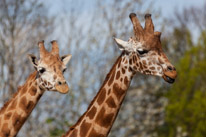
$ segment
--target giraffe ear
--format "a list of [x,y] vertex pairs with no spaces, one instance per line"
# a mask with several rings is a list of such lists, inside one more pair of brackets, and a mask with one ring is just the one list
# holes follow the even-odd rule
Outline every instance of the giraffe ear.
[[32,54],[28,54],[29,59],[35,68],[36,70],[37,68],[38,62],[36,56]]
[[67,54],[69,55],[65,55],[61,57],[61,61],[62,61],[64,65],[68,65],[67,64],[70,60],[72,56],[73,55]]
[[130,48],[129,44],[130,45],[128,42],[127,42],[117,38],[114,38],[114,39],[118,46],[120,50],[129,50]]

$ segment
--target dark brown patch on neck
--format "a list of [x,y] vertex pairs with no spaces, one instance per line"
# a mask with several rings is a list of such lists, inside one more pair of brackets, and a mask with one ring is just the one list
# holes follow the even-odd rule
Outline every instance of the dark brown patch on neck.
[[35,106],[34,102],[33,101],[29,101],[27,105],[26,104],[26,109],[25,110],[27,114],[31,113],[33,109]]
[[120,71],[118,71],[116,75],[116,80],[118,80],[120,76]]
[[126,75],[124,79],[124,83],[127,87],[129,83],[129,81]]
[[107,105],[111,108],[116,108],[116,105],[113,98],[112,97],[111,95],[106,101]]
[[113,86],[113,91],[119,101],[124,94],[125,92],[125,90],[121,89],[121,88],[116,82]]
[[97,99],[97,102],[99,105],[102,104],[105,99],[106,95],[106,89],[104,87],[100,92],[100,93]]
[[108,87],[109,86],[113,83],[115,75],[115,69],[112,74],[108,83]]
[[125,70],[126,69],[122,68],[122,73],[125,74]]
[[29,90],[29,92],[31,96],[35,96],[37,92],[37,88],[34,86],[32,86]]
[[22,110],[23,110],[27,109],[26,108],[27,101],[25,96],[24,96],[20,99],[19,106]]
[[12,114],[13,113],[9,112],[4,116],[4,120],[9,120]]
[[97,110],[95,106],[93,106],[89,112],[88,111],[87,116],[91,119],[93,119],[95,115]]
[[112,125],[114,114],[113,113],[107,114],[106,115],[105,110],[103,107],[100,111],[99,113],[98,111],[98,114],[96,118],[95,122],[99,125],[106,128],[110,126],[111,125]]
[[80,136],[82,137],[87,135],[88,131],[91,126],[91,123],[88,123],[84,120],[82,124],[81,126],[80,124]]
[[4,123],[2,126],[2,130],[1,133],[3,136],[4,137],[9,137],[10,135],[10,129],[8,127],[8,123]]
[[19,131],[19,130],[22,126],[25,121],[24,118],[23,118],[15,112],[13,115],[12,120],[12,124],[14,128],[15,131]]

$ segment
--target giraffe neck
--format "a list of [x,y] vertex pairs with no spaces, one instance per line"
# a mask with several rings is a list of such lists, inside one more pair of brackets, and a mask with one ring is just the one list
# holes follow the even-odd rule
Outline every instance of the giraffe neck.
[[133,74],[129,67],[129,57],[125,54],[127,53],[122,53],[122,55],[118,58],[116,62],[113,66],[106,78],[102,86],[97,94],[91,103],[87,110],[74,126],[72,126],[65,136],[68,137],[103,137],[107,136],[116,118],[124,98],[126,94],[126,92],[130,84]]
[[27,80],[23,86],[18,87],[18,90],[9,101],[5,104],[4,105],[0,111],[0,136],[3,137],[11,137],[16,136],[18,132],[21,128],[24,123],[27,119],[39,100],[42,95],[45,92],[39,88],[37,84],[36,75],[37,72],[35,72],[31,74],[30,75]]

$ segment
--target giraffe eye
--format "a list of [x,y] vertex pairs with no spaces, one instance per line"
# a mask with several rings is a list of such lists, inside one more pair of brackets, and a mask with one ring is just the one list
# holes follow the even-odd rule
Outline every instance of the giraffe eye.
[[137,50],[137,52],[141,55],[145,54],[149,52],[148,50]]
[[45,72],[47,70],[44,68],[40,68],[39,71],[41,74]]

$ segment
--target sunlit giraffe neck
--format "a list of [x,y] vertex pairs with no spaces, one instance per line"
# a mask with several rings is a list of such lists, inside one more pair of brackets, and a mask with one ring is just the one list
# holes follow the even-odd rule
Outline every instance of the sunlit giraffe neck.
[[70,55],[64,56],[61,58],[59,57],[58,48],[56,41],[52,41],[52,51],[48,52],[45,50],[43,41],[39,42],[40,56],[40,60],[37,60],[35,56],[30,54],[29,57],[35,68],[37,70],[31,74],[30,75],[27,79],[24,85],[18,87],[18,90],[8,102],[4,104],[4,105],[0,111],[0,137],[11,137],[16,136],[18,132],[21,128],[38,102],[40,98],[46,90],[55,91],[57,91],[61,93],[67,93],[69,89],[69,88],[63,76],[63,72],[62,72],[65,68],[67,63],[71,57]]
[[130,18],[133,24],[135,36],[127,42],[114,38],[119,47],[123,51],[113,66],[106,78],[102,86],[97,94],[89,106],[87,110],[80,118],[74,126],[70,127],[69,131],[66,133],[65,137],[106,137],[109,133],[116,118],[129,86],[133,76],[138,72],[151,75],[162,76],[164,80],[172,84],[177,74],[175,69],[169,61],[163,51],[161,45],[159,32],[154,32],[154,28],[150,14],[146,14],[145,17],[146,22],[144,30],[141,26],[135,14],[130,14]]

